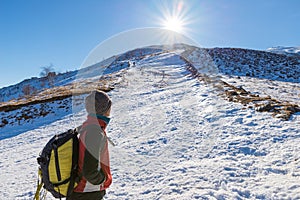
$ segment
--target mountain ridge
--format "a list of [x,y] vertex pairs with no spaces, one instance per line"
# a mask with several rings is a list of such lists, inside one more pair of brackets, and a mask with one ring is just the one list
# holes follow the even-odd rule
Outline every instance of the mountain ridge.
[[[124,81],[124,73],[142,59],[148,58],[152,60],[164,54],[170,54],[178,55],[185,64],[188,71],[201,82],[214,85],[215,90],[224,98],[229,101],[243,104],[246,108],[254,109],[260,112],[271,112],[273,116],[288,120],[295,113],[300,111],[298,103],[300,93],[293,95],[292,90],[299,91],[300,73],[300,60],[296,57],[282,55],[261,51],[236,48],[200,48],[183,44],[178,44],[170,46],[154,46],[135,49],[113,57],[83,69],[77,70],[55,75],[52,87],[46,77],[26,80],[10,88],[0,89],[0,94],[2,91],[2,97],[7,95],[7,91],[13,91],[12,99],[6,97],[8,101],[0,103],[0,109],[1,113],[0,127],[5,127],[9,125],[20,124],[28,122],[36,117],[44,117],[56,112],[43,105],[58,103],[66,99],[66,105],[54,106],[53,109],[66,109],[66,113],[71,112],[71,107],[68,105],[73,96],[84,95],[95,89],[110,91]],[[287,82],[288,88],[287,94],[292,97],[285,99],[280,95],[274,96],[270,86],[266,85],[261,89],[251,82],[247,84],[248,79],[252,78],[256,81],[265,79],[274,84],[283,84],[280,82]],[[37,88],[34,93],[24,96],[20,90],[21,86],[25,86],[29,84],[33,88]],[[26,110],[26,105],[32,108]],[[36,104],[40,109],[34,108]],[[17,119],[16,123],[12,119]],[[270,91],[266,94],[267,89]],[[14,97],[19,94],[18,98]]]
[[[300,58],[297,56],[289,56],[282,54],[277,54],[272,52],[257,50],[238,48],[217,48],[200,48],[208,53],[212,58],[220,73],[242,76],[256,77],[261,78],[266,78],[266,74],[273,80],[300,82],[300,79],[298,75],[300,72]],[[34,85],[35,87],[33,90],[39,91],[50,87],[46,77],[32,77],[14,85],[7,86],[0,89],[1,97],[0,102],[4,102],[24,96],[23,88],[28,85]],[[176,45],[167,46],[157,45],[135,49],[113,57],[108,59],[112,62],[117,59],[122,60],[129,58],[133,59],[133,56],[142,56],[142,54],[138,55],[134,55],[137,51],[146,52],[147,49],[153,49],[150,53],[167,51],[173,48],[199,48],[181,44]],[[72,82],[79,70],[76,70],[57,74],[54,78],[54,86],[59,86],[66,85]],[[98,67],[104,62],[100,62],[87,68],[91,67],[92,68]],[[241,70],[240,67],[248,67],[248,70]],[[276,76],[270,76],[272,72],[276,72]],[[265,60],[265,63],[260,63],[259,60]],[[280,69],[286,69],[286,72],[281,72]],[[261,66],[260,70],[255,68]],[[273,61],[270,65],[267,62]],[[267,71],[269,67],[272,68]],[[286,73],[287,77],[284,76]],[[295,66],[297,67],[290,67]]]

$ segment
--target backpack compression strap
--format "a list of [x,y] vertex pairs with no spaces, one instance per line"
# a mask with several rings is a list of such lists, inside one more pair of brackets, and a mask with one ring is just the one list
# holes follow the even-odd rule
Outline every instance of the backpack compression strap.
[[39,178],[38,176],[38,181],[36,193],[35,192],[34,200],[40,200],[40,192],[43,186],[43,183],[41,177],[42,173],[41,175],[41,171],[39,168],[38,172]]

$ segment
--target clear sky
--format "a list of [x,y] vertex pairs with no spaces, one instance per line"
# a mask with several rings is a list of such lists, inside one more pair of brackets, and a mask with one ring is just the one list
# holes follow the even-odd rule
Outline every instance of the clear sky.
[[180,18],[182,27],[181,33],[193,39],[203,47],[236,47],[262,50],[275,46],[300,46],[300,0],[294,0],[27,0],[26,0],[0,0],[0,66],[1,70],[0,77],[0,88],[6,86],[17,83],[27,78],[38,76],[44,67],[52,64],[55,71],[62,72],[78,69],[90,51],[100,43],[115,35],[128,30],[150,27],[163,27],[167,26],[165,22],[168,16]]

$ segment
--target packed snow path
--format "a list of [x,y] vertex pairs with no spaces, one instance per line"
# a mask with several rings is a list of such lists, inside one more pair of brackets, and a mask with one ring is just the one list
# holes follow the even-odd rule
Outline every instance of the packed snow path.
[[[113,185],[108,189],[106,199],[229,199],[299,199],[300,185],[299,181],[300,171],[299,149],[298,145],[300,141],[300,116],[296,115],[289,121],[281,121],[272,117],[268,114],[258,113],[249,109],[245,110],[242,106],[225,101],[218,97],[209,86],[202,84],[190,76],[185,67],[185,63],[176,54],[166,53],[154,57],[148,56],[141,60],[136,60],[136,65],[131,67],[124,75],[122,84],[109,94],[113,101],[112,119],[108,127],[108,133],[118,146],[110,147],[111,165],[113,176]],[[46,142],[55,134],[79,124],[86,118],[83,111],[74,115],[67,116],[53,123],[19,135],[15,137],[0,141],[0,158],[1,181],[0,199],[32,199],[35,189],[37,177],[37,170],[36,157]],[[52,199],[49,194],[47,199]]]

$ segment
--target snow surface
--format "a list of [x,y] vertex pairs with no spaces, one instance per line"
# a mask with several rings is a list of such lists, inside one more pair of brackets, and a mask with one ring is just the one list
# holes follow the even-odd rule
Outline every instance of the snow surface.
[[[108,127],[108,134],[118,146],[110,146],[111,166],[113,177],[113,183],[107,191],[106,199],[286,199],[300,199],[300,161],[299,157],[300,127],[300,114],[295,114],[288,122],[273,117],[268,113],[258,113],[251,109],[245,109],[241,104],[234,104],[224,100],[209,85],[204,84],[193,78],[186,69],[186,64],[178,55],[171,53],[162,53],[155,56],[146,56],[141,59],[135,60],[136,64],[125,71],[123,77],[125,81],[109,93],[113,102],[112,119]],[[0,140],[0,169],[1,173],[0,192],[0,199],[32,199],[36,188],[37,174],[37,164],[36,159],[43,146],[53,135],[74,127],[83,122],[86,116],[85,112],[82,108],[73,113],[62,111],[55,114],[56,118],[46,123],[42,117],[36,120],[40,122],[32,129],[10,138]],[[53,199],[49,193],[46,199]],[[274,91],[282,92],[275,86]],[[299,97],[293,97],[295,101],[299,101]],[[6,127],[2,130],[12,130]],[[22,126],[15,126],[16,130]]]

